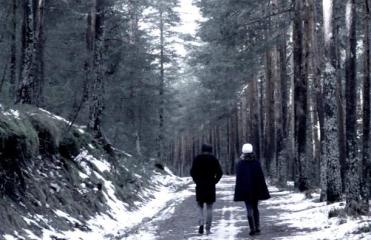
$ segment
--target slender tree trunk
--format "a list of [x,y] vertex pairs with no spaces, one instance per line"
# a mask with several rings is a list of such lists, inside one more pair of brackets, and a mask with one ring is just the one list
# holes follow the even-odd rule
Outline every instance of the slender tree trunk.
[[[343,86],[342,71],[337,71],[337,94],[338,116],[339,142],[339,159],[341,167],[342,192],[345,192],[346,170],[346,137],[345,114],[345,98],[343,90]],[[340,12],[339,7],[334,5],[335,6],[334,10],[337,10],[333,13],[335,18],[335,35],[338,36],[334,38],[335,43],[336,65],[336,69],[340,69],[341,64],[340,49],[339,45],[340,45],[339,35],[340,29],[340,24],[339,17],[337,13]]]
[[33,65],[32,70],[34,72],[35,80],[33,87],[33,94],[34,104],[38,106],[42,105],[43,101],[44,76],[44,46],[45,42],[44,35],[44,16],[45,0],[38,0],[36,4],[35,21],[35,44],[34,48],[35,48]]
[[228,137],[228,150],[229,174],[233,174],[234,173],[235,163],[235,130],[233,118],[233,113],[228,119],[228,128],[229,132]]
[[266,131],[265,156],[265,161],[267,170],[270,177],[274,173],[272,172],[274,163],[273,159],[275,154],[274,145],[274,137],[275,133],[274,126],[274,112],[275,114],[274,106],[274,85],[273,74],[272,69],[273,71],[273,65],[272,61],[274,58],[272,54],[272,50],[267,50],[266,57],[266,99],[265,107],[267,111],[266,116],[265,126]]
[[278,159],[279,166],[278,179],[279,184],[285,186],[288,179],[288,163],[290,158],[290,154],[288,154],[289,143],[289,139],[288,135],[289,131],[288,118],[288,112],[289,104],[288,94],[289,84],[287,75],[286,56],[287,52],[286,45],[287,41],[286,30],[283,23],[280,24],[281,32],[279,50],[280,74],[280,89],[281,95],[279,100],[280,106],[277,106],[281,109],[281,121],[277,127],[279,139],[278,150],[279,154]]
[[264,148],[263,146],[265,141],[264,136],[264,115],[263,110],[264,106],[263,101],[264,97],[263,96],[263,81],[258,79],[257,80],[257,87],[258,107],[258,118],[259,138],[259,160],[261,161],[263,169],[265,169],[265,165],[266,163],[265,159]]
[[256,155],[259,160],[261,159],[261,141],[260,143],[261,138],[260,133],[261,135],[261,125],[260,112],[261,110],[259,93],[258,84],[258,80],[256,76],[253,76],[251,83],[250,100],[250,110],[252,114],[251,123],[252,123],[251,132],[252,130],[251,136],[253,136],[250,141],[253,143],[254,149]]
[[90,36],[93,37],[92,40],[93,57],[91,73],[92,78],[91,79],[92,86],[91,91],[91,102],[89,110],[89,122],[88,126],[90,130],[94,132],[97,136],[101,137],[102,133],[101,129],[104,105],[104,61],[103,57],[104,47],[104,30],[105,6],[104,0],[93,0],[90,16],[91,23],[90,26],[91,31]]
[[[43,29],[45,0],[40,0],[36,1],[32,0],[23,0],[23,11],[24,9],[22,32],[22,54],[21,79],[16,102],[28,104],[32,104],[38,106],[42,103],[42,91],[44,83],[44,64],[43,60],[44,50],[44,38]],[[14,79],[15,77],[15,71],[12,72]],[[12,7],[16,9],[16,6]],[[15,59],[11,60],[15,62]]]
[[370,154],[370,148],[369,144],[370,138],[370,39],[369,35],[370,33],[369,29],[370,19],[370,11],[369,0],[364,0],[364,37],[363,42],[364,50],[364,58],[363,91],[363,147],[362,170],[363,170],[361,187],[362,185],[361,193],[363,201],[364,208],[366,211],[369,207],[368,204],[369,194],[370,194],[369,190],[371,178],[371,173],[370,165],[371,167]]
[[11,38],[11,42],[10,71],[10,95],[15,101],[14,97],[16,96],[16,78],[17,60],[16,55],[17,57],[17,47],[16,49],[17,44],[16,40],[17,30],[17,2],[18,1],[14,0],[12,2],[12,9]]
[[32,69],[34,57],[34,28],[33,30],[34,22],[34,15],[33,0],[23,0],[23,15],[22,38],[22,48],[21,79],[20,86],[18,91],[17,100],[18,103],[27,104],[33,104],[33,94],[32,92],[35,79],[34,73],[33,73]]
[[305,141],[305,122],[305,118],[303,118],[303,114],[305,116],[303,105],[303,98],[306,99],[306,93],[303,89],[302,68],[302,52],[303,48],[302,41],[302,15],[301,17],[302,1],[300,0],[293,0],[294,5],[295,7],[294,11],[293,28],[293,64],[294,78],[294,94],[295,136],[295,150],[294,173],[294,177],[295,185],[298,186],[299,184],[299,172],[300,164],[299,166],[300,159],[304,154],[303,145]]
[[[235,114],[234,120],[235,122],[235,155],[233,160],[234,162],[241,152],[240,134],[240,129],[238,109],[236,109]],[[233,174],[234,172],[235,162],[233,164]]]
[[164,43],[164,26],[163,11],[164,10],[160,9],[160,23],[159,27],[160,33],[160,74],[159,95],[159,99],[160,103],[159,110],[159,128],[158,145],[159,149],[158,150],[158,157],[161,161],[163,152],[164,136],[164,105],[165,104],[164,99],[165,77],[164,62],[165,62],[164,55]]
[[362,212],[361,207],[362,203],[360,191],[361,180],[360,173],[362,172],[361,167],[361,161],[357,153],[358,148],[357,145],[357,95],[356,72],[356,11],[355,0],[348,0],[346,4],[346,33],[347,39],[345,68],[346,78],[346,125],[347,165],[346,197],[346,211],[350,214],[357,214]]

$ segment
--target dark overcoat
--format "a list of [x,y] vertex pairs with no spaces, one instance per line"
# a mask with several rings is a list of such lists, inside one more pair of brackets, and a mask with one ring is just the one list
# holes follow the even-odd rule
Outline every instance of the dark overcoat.
[[191,169],[190,174],[196,184],[196,201],[203,203],[211,203],[215,202],[216,195],[215,191],[215,186],[219,181],[223,173],[219,162],[213,154],[204,153],[195,157]]
[[242,159],[237,163],[236,168],[236,183],[235,188],[234,201],[242,201],[255,202],[259,200],[265,200],[270,198],[269,192],[267,187],[262,169],[260,163],[253,154],[246,154],[248,155],[243,155]]

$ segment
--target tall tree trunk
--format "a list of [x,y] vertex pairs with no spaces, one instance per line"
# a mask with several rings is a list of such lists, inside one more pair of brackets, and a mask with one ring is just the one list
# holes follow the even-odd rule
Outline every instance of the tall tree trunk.
[[35,8],[36,9],[35,16],[35,44],[34,49],[35,47],[33,66],[33,70],[35,78],[35,81],[33,85],[33,97],[35,105],[40,106],[43,102],[44,75],[44,41],[45,43],[44,36],[44,16],[45,0],[37,0]]
[[11,42],[10,71],[10,95],[15,101],[14,97],[16,96],[16,78],[17,60],[16,55],[17,57],[17,50],[16,46],[17,46],[16,40],[17,30],[17,2],[18,1],[14,0],[12,2],[12,9],[11,38]]
[[36,1],[32,0],[23,0],[23,9],[24,13],[23,18],[22,35],[22,58],[21,75],[20,73],[21,81],[16,102],[36,105],[39,106],[42,101],[42,92],[44,81],[44,57],[44,38],[43,29],[45,0],[40,0]]
[[337,38],[336,31],[334,27],[335,18],[333,13],[336,2],[333,0],[324,0],[323,4],[325,50],[325,71],[323,79],[324,83],[323,99],[324,109],[324,134],[322,137],[323,156],[321,156],[321,175],[326,184],[321,184],[323,193],[321,193],[323,199],[330,203],[341,200],[341,195],[342,191],[341,184],[340,163],[339,158],[339,144],[338,117],[338,112],[340,108],[337,101],[337,71],[335,38]]
[[91,8],[90,17],[91,22],[90,27],[90,35],[92,38],[92,46],[93,54],[91,74],[91,81],[92,85],[91,90],[91,101],[89,111],[89,121],[88,128],[100,137],[103,135],[101,130],[103,113],[104,105],[104,61],[103,57],[104,47],[104,32],[105,4],[104,0],[94,0]]
[[236,130],[234,126],[233,115],[235,114],[232,114],[228,119],[228,128],[229,132],[228,137],[228,150],[229,174],[233,174],[235,169],[235,132]]
[[260,78],[260,80],[257,79],[257,93],[258,105],[258,119],[259,139],[259,160],[261,161],[263,169],[265,169],[265,163],[266,165],[264,150],[265,150],[263,146],[264,146],[265,141],[264,136],[264,112],[263,110],[264,106],[263,102],[264,98],[263,91],[263,82]]
[[306,131],[305,154],[305,158],[301,163],[302,169],[301,173],[302,179],[301,185],[306,189],[313,187],[316,180],[315,170],[316,172],[315,150],[315,136],[314,132],[315,118],[315,108],[314,88],[316,81],[316,65],[315,60],[316,33],[315,28],[316,24],[315,7],[314,0],[305,0],[304,30],[304,70],[303,74],[306,82],[307,95],[306,104]]
[[287,50],[286,44],[287,42],[286,29],[283,22],[280,24],[281,32],[279,50],[280,76],[280,91],[281,95],[279,100],[280,106],[278,106],[280,110],[281,116],[281,121],[276,129],[279,131],[278,136],[279,137],[278,152],[279,153],[278,160],[279,165],[278,168],[279,169],[278,176],[278,183],[285,186],[288,179],[288,163],[291,156],[288,151],[289,145],[289,140],[288,133],[289,135],[288,114],[289,104],[290,104],[288,96],[289,90],[289,84],[287,74],[286,58]]
[[165,48],[164,44],[164,20],[163,11],[161,7],[160,12],[160,23],[159,27],[160,33],[160,74],[159,95],[159,100],[160,104],[159,109],[159,125],[158,146],[158,157],[161,161],[163,152],[164,136],[164,115],[165,109],[164,111],[165,105],[164,97],[165,79],[165,74],[164,65],[165,61],[164,56],[165,58],[164,52]]
[[[235,161],[236,159],[239,155],[239,153],[241,153],[240,133],[241,131],[240,132],[239,115],[238,110],[237,108],[234,115],[235,129],[235,137],[234,135],[235,142],[234,147],[235,145],[235,155],[233,160]],[[233,168],[233,174],[235,169]],[[234,167],[235,164],[233,164],[233,167]]]
[[303,33],[303,25],[302,20],[304,19],[301,14],[302,9],[303,5],[301,0],[295,0],[294,27],[293,26],[294,56],[294,71],[295,93],[295,102],[296,142],[297,147],[296,166],[296,176],[295,180],[296,184],[300,191],[304,191],[309,189],[309,185],[308,180],[306,169],[306,158],[305,153],[307,136],[306,138],[307,120],[307,86],[306,79],[307,75],[303,70]]
[[[342,192],[345,192],[346,170],[346,137],[345,114],[345,98],[344,93],[342,71],[337,71],[337,94],[338,116],[339,142],[339,158],[341,169]],[[339,37],[334,38],[335,43],[336,65],[336,69],[340,69],[341,63],[340,50],[340,46],[339,48],[340,42]],[[339,36],[340,28],[340,23],[338,14],[339,10],[339,6],[333,5],[335,6],[334,10],[337,10],[333,13],[335,18],[335,36]]]
[[22,57],[21,62],[22,60],[21,67],[21,79],[20,86],[18,90],[17,101],[18,103],[27,104],[33,104],[33,94],[32,92],[35,79],[34,73],[32,69],[34,58],[34,13],[33,0],[23,0],[23,15],[22,38]]
[[346,211],[350,214],[357,214],[362,212],[361,206],[362,202],[360,198],[361,180],[360,173],[362,172],[361,167],[361,160],[357,153],[357,95],[356,72],[356,11],[355,0],[348,0],[346,6],[346,34],[347,38],[346,55],[345,67],[346,87],[346,125],[347,165],[346,199]]
[[369,190],[371,178],[371,173],[370,165],[371,167],[370,154],[370,148],[369,144],[370,138],[370,39],[369,35],[370,33],[369,29],[370,19],[370,11],[369,0],[364,0],[364,41],[363,45],[364,47],[364,63],[363,86],[363,142],[362,167],[363,171],[362,176],[362,185],[361,193],[363,201],[364,209],[369,209],[368,203],[369,195],[370,194]]
[[259,93],[258,84],[258,80],[256,76],[252,76],[254,77],[251,80],[251,90],[249,95],[250,107],[249,106],[252,116],[251,121],[252,125],[251,130],[252,131],[250,135],[253,137],[248,141],[251,141],[254,147],[254,151],[256,155],[259,160],[261,159],[261,141],[260,143],[261,137],[261,130],[260,126],[261,126],[260,112],[261,110]]
[[[275,148],[274,150],[275,142],[274,144],[275,138],[275,129],[274,125],[275,121],[274,116],[275,118],[274,99],[274,74],[273,72],[275,55],[274,54],[273,49],[268,49],[266,53],[266,63],[265,67],[266,69],[266,76],[265,78],[266,82],[265,107],[266,111],[265,127],[266,131],[265,146],[264,155],[266,167],[269,176],[272,176],[274,168],[273,166],[275,163],[273,158],[275,157]],[[268,31],[267,33],[267,41],[268,39]]]

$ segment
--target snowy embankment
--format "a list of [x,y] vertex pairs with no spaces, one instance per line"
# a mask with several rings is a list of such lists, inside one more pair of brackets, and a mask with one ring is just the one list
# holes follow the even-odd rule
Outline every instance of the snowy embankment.
[[[115,188],[110,181],[101,176],[99,176],[103,181],[106,190],[104,194],[108,207],[106,213],[100,213],[87,222],[87,227],[91,230],[87,231],[83,231],[78,228],[63,232],[59,232],[53,229],[44,229],[42,239],[55,239],[55,237],[74,240],[80,239],[85,240],[85,239],[94,240],[111,239],[123,235],[132,228],[153,217],[165,207],[167,202],[174,198],[178,188],[187,183],[187,180],[182,179],[172,174],[169,169],[165,168],[165,173],[155,172],[155,175],[151,177],[152,186],[138,193],[139,198],[143,200],[135,202],[136,208],[132,209],[128,204],[118,199],[115,194]],[[106,169],[111,167],[106,161],[95,159],[94,158],[93,163]],[[57,214],[62,217],[71,222],[78,222],[78,220],[59,210]],[[137,178],[142,178],[138,174]]]
[[0,239],[11,240],[51,239],[94,240],[111,239],[126,232],[146,219],[152,217],[166,205],[167,201],[173,198],[179,188],[187,184],[187,180],[176,177],[167,168],[161,169],[155,167],[153,162],[136,159],[129,154],[119,150],[107,151],[106,146],[86,132],[84,127],[78,126],[68,127],[68,121],[47,111],[26,106],[20,109],[0,110],[0,153],[2,157],[0,163],[0,189],[2,198],[0,198],[0,217],[2,221],[0,228]]
[[283,239],[287,240],[291,239],[300,240],[344,239],[351,240],[366,239],[371,240],[371,216],[351,217],[345,215],[342,210],[345,208],[345,202],[341,202],[327,205],[325,202],[319,202],[320,193],[314,192],[305,196],[305,194],[286,190],[279,190],[278,188],[270,186],[269,189],[272,194],[272,198],[261,204],[270,211],[274,211],[278,213],[277,217],[277,225],[284,226],[289,233],[287,236],[274,238],[275,239]]

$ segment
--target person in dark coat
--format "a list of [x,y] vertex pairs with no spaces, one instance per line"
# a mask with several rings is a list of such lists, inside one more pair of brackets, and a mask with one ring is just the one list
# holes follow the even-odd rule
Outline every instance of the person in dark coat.
[[250,228],[250,235],[260,234],[260,225],[258,205],[258,200],[265,200],[270,198],[264,175],[259,161],[257,160],[253,151],[253,146],[248,143],[243,145],[241,158],[238,162],[236,166],[236,181],[234,197],[234,201],[244,201],[246,206],[248,220]]
[[198,205],[199,213],[199,233],[203,235],[204,229],[204,205],[206,204],[207,213],[206,220],[206,233],[209,234],[210,233],[212,218],[212,206],[216,199],[216,191],[215,186],[219,181],[223,173],[219,162],[213,154],[212,156],[212,147],[206,144],[202,144],[202,153],[194,158],[190,172],[191,176],[196,185],[196,200]]

